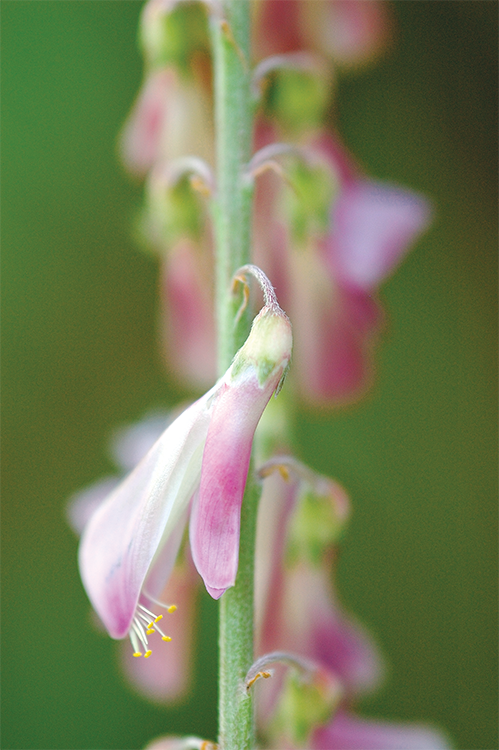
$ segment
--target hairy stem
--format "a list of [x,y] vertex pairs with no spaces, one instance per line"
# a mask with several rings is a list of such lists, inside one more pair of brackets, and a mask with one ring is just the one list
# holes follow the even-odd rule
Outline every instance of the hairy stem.
[[[245,178],[245,168],[251,156],[252,126],[253,115],[250,87],[250,62],[249,47],[250,19],[249,0],[222,0],[223,19],[212,16],[211,27],[213,43],[217,169],[217,191],[213,206],[216,247],[216,311],[218,338],[218,365],[220,375],[225,371],[248,334],[249,314],[235,318],[241,301],[231,293],[231,280],[236,270],[250,261],[252,190]],[[254,745],[254,725],[252,700],[243,688],[245,676],[253,660],[253,610],[255,527],[259,491],[250,470],[241,516],[241,537],[238,574],[235,586],[223,594],[220,605],[219,654],[219,744],[222,750],[250,750]]]

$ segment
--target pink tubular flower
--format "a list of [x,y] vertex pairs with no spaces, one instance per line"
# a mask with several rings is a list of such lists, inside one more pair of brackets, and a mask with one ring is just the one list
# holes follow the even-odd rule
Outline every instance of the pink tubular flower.
[[[395,185],[367,178],[357,169],[343,147],[331,135],[324,134],[303,151],[304,157],[321,166],[336,189],[329,207],[329,226],[318,228],[304,241],[299,240],[285,227],[293,217],[293,208],[276,220],[256,224],[256,260],[270,275],[277,266],[276,289],[292,320],[295,338],[294,373],[300,394],[312,404],[324,405],[349,402],[360,397],[372,382],[374,343],[385,316],[376,296],[379,285],[388,278],[423,231],[428,227],[431,213],[429,203],[423,196]],[[278,212],[277,189],[275,175],[265,175],[257,193],[257,206],[262,204],[268,215],[271,206]],[[313,182],[297,188],[315,190]]]
[[180,80],[179,74],[172,68],[159,68],[151,71],[147,74],[131,111],[123,127],[120,139],[120,149],[122,161],[129,172],[138,177],[143,177],[157,162],[166,161],[192,153],[210,162],[213,154],[213,134],[210,104],[203,88],[193,80]]
[[149,656],[148,636],[157,631],[167,640],[157,624],[159,618],[151,610],[170,575],[181,541],[191,499],[195,495],[190,534],[193,559],[211,594],[217,599],[234,582],[237,570],[239,538],[239,518],[254,430],[267,403],[282,379],[291,354],[291,328],[286,316],[275,302],[265,305],[255,319],[248,339],[236,355],[230,368],[212,389],[183,412],[165,431],[134,470],[111,493],[95,511],[85,528],[80,545],[79,558],[81,576],[91,602],[110,635],[117,640],[129,635],[136,654],[141,654],[141,646]]
[[269,462],[261,471],[266,477],[259,509],[256,562],[257,648],[260,654],[278,649],[297,654],[317,662],[340,679],[349,695],[359,694],[370,690],[378,684],[381,674],[381,661],[372,640],[364,629],[343,611],[334,593],[331,578],[331,569],[337,542],[349,514],[349,499],[342,487],[332,480],[318,475],[291,457],[278,457]]

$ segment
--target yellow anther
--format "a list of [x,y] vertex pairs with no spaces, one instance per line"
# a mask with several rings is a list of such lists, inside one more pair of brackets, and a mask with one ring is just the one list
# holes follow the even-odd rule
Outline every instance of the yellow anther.
[[134,652],[133,655],[135,657],[141,657],[142,655],[142,653],[140,652]]
[[169,607],[168,608],[167,612],[171,613],[175,612],[177,610],[177,606],[176,605],[172,605]]
[[168,636],[163,636],[162,639],[163,641],[167,641],[168,642],[172,640],[172,638]]
[[162,619],[163,619],[163,615],[160,615],[156,617],[154,621],[156,623]]
[[149,650],[144,654],[144,658],[148,658],[152,653],[152,652],[153,651]]
[[272,672],[268,671],[259,671],[253,678],[247,682],[246,687],[248,691],[256,681],[261,678],[267,679],[271,677],[272,676]]
[[146,634],[149,635],[155,632],[156,631],[152,628],[148,628],[150,629],[146,630]]

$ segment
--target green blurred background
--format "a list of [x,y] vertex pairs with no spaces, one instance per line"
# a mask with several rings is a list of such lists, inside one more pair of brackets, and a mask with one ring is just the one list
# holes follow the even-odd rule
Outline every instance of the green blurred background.
[[[180,394],[165,379],[156,345],[157,266],[133,247],[128,226],[140,192],[125,178],[115,158],[115,137],[139,86],[142,66],[135,41],[140,2],[102,0],[98,2],[2,0],[3,219],[3,748],[10,750],[133,750],[160,733],[194,733],[213,738],[216,733],[216,606],[204,596],[197,645],[199,664],[190,701],[166,712],[135,696],[120,677],[114,642],[94,632],[76,566],[76,541],[64,521],[64,502],[70,493],[110,471],[106,438],[116,426],[138,418],[152,406],[173,404]],[[351,492],[355,512],[339,563],[339,587],[345,603],[372,629],[391,665],[386,686],[363,706],[366,713],[392,718],[429,721],[445,728],[461,750],[497,748],[496,452],[497,4],[493,2],[406,1],[393,4],[398,29],[393,49],[375,68],[341,79],[336,109],[342,136],[371,174],[423,190],[434,199],[436,223],[382,292],[391,320],[378,356],[378,384],[367,401],[336,414],[300,414],[297,435],[303,458],[317,469],[338,478]]]

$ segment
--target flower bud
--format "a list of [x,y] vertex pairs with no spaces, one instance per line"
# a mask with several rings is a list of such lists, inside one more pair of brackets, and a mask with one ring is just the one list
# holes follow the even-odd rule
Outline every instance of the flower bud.
[[193,56],[200,53],[208,54],[209,47],[206,12],[202,4],[193,2],[179,2],[179,0],[150,0],[144,7],[140,24],[139,38],[147,62],[154,67],[172,64],[184,72],[188,72],[190,62]]

